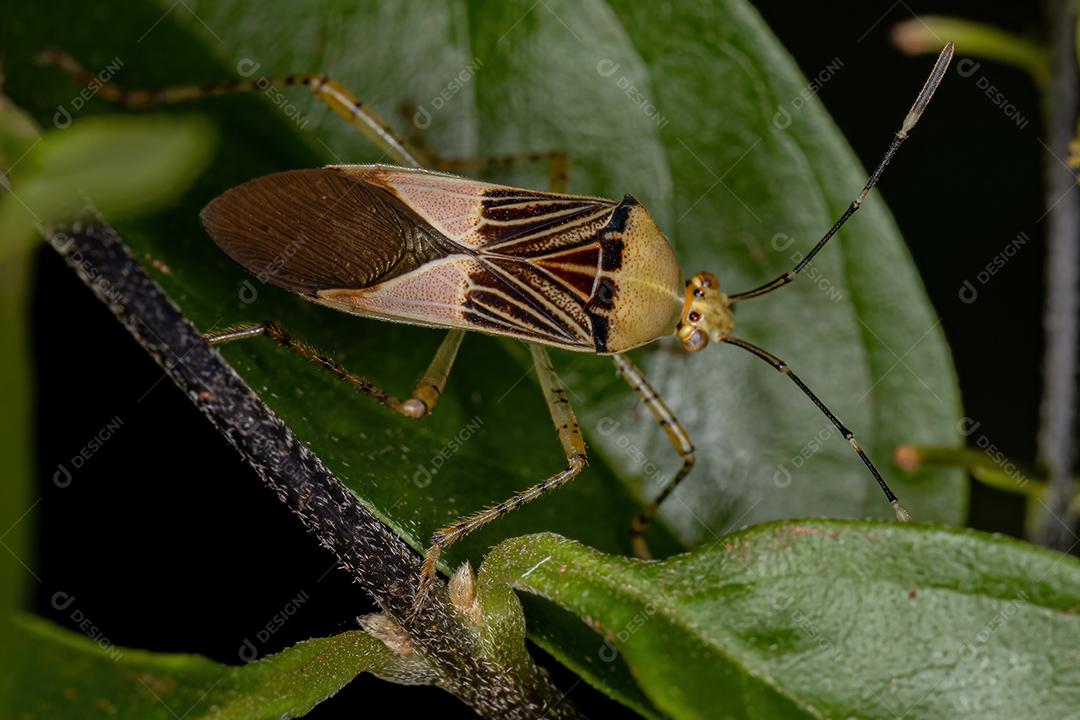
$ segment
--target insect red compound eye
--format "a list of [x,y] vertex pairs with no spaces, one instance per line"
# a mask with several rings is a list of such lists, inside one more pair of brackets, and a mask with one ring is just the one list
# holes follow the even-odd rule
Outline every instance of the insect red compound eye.
[[700,298],[705,296],[704,295],[704,291],[702,288],[698,288],[693,291],[693,295]]
[[695,323],[699,321],[701,317],[699,313],[695,311],[689,314],[688,318],[691,323]]

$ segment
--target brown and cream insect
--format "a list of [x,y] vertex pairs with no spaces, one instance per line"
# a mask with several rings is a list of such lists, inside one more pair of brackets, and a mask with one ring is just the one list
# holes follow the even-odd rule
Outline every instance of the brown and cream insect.
[[[563,387],[550,362],[547,347],[608,356],[661,425],[684,463],[630,526],[635,553],[648,556],[644,535],[657,507],[688,474],[695,463],[694,446],[685,428],[624,352],[674,334],[690,353],[720,342],[744,348],[788,376],[833,423],[874,476],[900,520],[909,517],[855,437],[780,358],[734,335],[733,305],[791,283],[859,207],[923,112],[943,77],[954,50],[948,43],[881,161],[848,209],[793,269],[753,290],[725,295],[715,274],[701,271],[686,282],[672,248],[645,208],[629,195],[619,201],[565,194],[566,160],[558,153],[466,162],[428,162],[427,153],[400,138],[386,123],[338,84],[324,77],[306,75],[150,91],[125,91],[109,84],[101,92],[116,101],[135,106],[280,85],[305,84],[400,165],[344,165],[271,174],[232,188],[206,206],[201,215],[206,230],[223,251],[252,274],[314,302],[362,317],[448,329],[447,335],[409,399],[401,400],[295,339],[273,322],[242,325],[206,334],[209,342],[217,345],[264,334],[332,372],[402,415],[418,420],[435,409],[466,330],[521,339],[529,346],[567,464],[564,470],[506,500],[468,516],[435,533],[423,566],[422,587],[433,581],[442,549],[492,520],[570,481],[586,466],[586,446]],[[551,162],[553,190],[546,192],[501,186],[423,168],[454,169],[545,158]],[[45,58],[78,75],[84,72],[70,57],[53,50]]]

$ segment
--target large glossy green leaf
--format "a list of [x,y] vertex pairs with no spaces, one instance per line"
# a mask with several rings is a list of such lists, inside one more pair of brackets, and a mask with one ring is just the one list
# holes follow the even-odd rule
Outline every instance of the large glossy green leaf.
[[[815,100],[793,109],[805,82],[753,11],[739,0],[657,5],[599,2],[426,3],[326,0],[313,6],[284,2],[99,3],[92,6],[61,0],[20,9],[0,30],[8,66],[9,91],[46,123],[79,89],[57,71],[30,67],[27,60],[45,45],[65,47],[93,70],[122,60],[118,81],[132,87],[227,78],[258,65],[257,73],[328,72],[393,121],[403,101],[416,105],[430,145],[447,155],[564,148],[573,156],[572,190],[615,197],[632,192],[650,208],[679,250],[686,272],[712,268],[730,289],[747,287],[789,267],[794,249],[809,246],[862,183],[862,172]],[[438,526],[558,470],[564,461],[519,345],[470,336],[437,413],[419,424],[397,417],[266,341],[226,347],[225,355],[297,433],[367,504],[418,549]],[[740,310],[741,332],[788,358],[854,428],[880,463],[897,441],[953,444],[957,397],[947,350],[905,250],[880,202],[874,199],[817,265],[818,275]],[[440,333],[349,318],[308,304],[246,276],[209,243],[197,221],[197,209],[225,188],[265,172],[332,161],[367,162],[382,159],[332,113],[301,91],[267,97],[216,98],[177,109],[207,115],[221,127],[220,149],[205,179],[175,207],[151,219],[120,224],[121,232],[174,299],[200,327],[271,317],[392,390],[406,392],[435,350]],[[663,343],[637,356],[697,439],[700,467],[664,514],[683,542],[691,545],[743,522],[813,513],[852,516],[889,512],[860,464],[791,385],[750,357],[725,347],[687,358]],[[505,518],[447,554],[448,563],[472,557],[507,535],[551,529],[605,551],[626,553],[628,518],[678,463],[661,434],[602,358],[556,357],[566,372],[593,451],[593,464],[580,479],[554,496]],[[917,517],[956,522],[963,517],[964,493],[958,473],[930,471],[895,485]],[[541,609],[533,614],[533,635],[569,663],[595,663],[565,617]],[[544,168],[522,168],[492,178],[542,187]],[[659,526],[651,542],[660,555],[679,547]],[[96,99],[73,118],[115,109]],[[618,681],[624,698],[637,693],[625,675]],[[785,128],[772,124],[780,107],[791,115]],[[779,233],[796,240],[789,248],[772,242]],[[897,97],[898,121],[910,97]]]
[[88,637],[57,627],[41,619],[26,617],[19,620],[17,642],[21,656],[15,679],[11,716],[22,720],[103,717],[143,720],[186,718],[193,720],[278,720],[301,717],[363,671],[400,680],[413,676],[418,660],[394,655],[380,640],[358,630],[330,637],[305,641],[274,655],[243,666],[228,666],[194,655],[150,653],[111,645],[96,626],[88,625]]
[[1075,559],[1008,539],[967,531],[863,521],[786,521],[756,527],[668,560],[648,563],[605,555],[550,534],[506,540],[488,556],[481,571],[479,593],[497,593],[509,583],[574,613],[598,633],[592,647],[601,658],[621,655],[647,695],[664,714],[678,718],[963,718],[1072,717],[1080,700],[1080,616],[1080,564]]
[[[220,29],[232,54],[261,62],[260,71],[282,71],[315,63],[362,91],[389,118],[402,103],[414,103],[430,144],[448,156],[563,148],[573,156],[572,189],[615,198],[629,191],[645,202],[672,239],[687,271],[714,269],[729,289],[746,289],[787,269],[840,213],[866,176],[807,88],[805,80],[756,15],[741,2],[673,3],[662,14],[645,3],[522,3],[462,3],[435,10],[428,4],[396,4],[393,13],[350,4],[346,22],[330,27],[305,8],[287,8],[276,27],[259,27],[245,2],[215,3],[197,9],[208,26]],[[911,438],[956,444],[959,400],[944,338],[893,222],[876,197],[799,284],[740,311],[740,332],[787,358],[853,428],[880,464],[887,464],[893,447]],[[690,429],[700,447],[698,472],[665,513],[686,544],[695,544],[740,524],[796,515],[891,516],[874,483],[825,419],[792,386],[755,359],[728,347],[689,357],[664,345],[639,353],[642,363]],[[678,464],[666,440],[604,361],[585,356],[561,357],[593,445],[637,495],[652,495]],[[917,518],[955,523],[964,520],[965,490],[959,472],[934,471],[893,481]],[[300,97],[296,104],[331,159],[349,162],[376,159],[346,126],[313,99]],[[543,167],[493,176],[508,182],[543,184]],[[895,99],[898,123],[917,88],[910,88]],[[409,36],[409,58],[403,58],[398,39]],[[341,7],[328,2],[324,15],[340,17]],[[895,127],[882,127],[882,150]]]
[[[787,54],[777,44],[754,11],[741,2],[671,3],[659,15],[648,4],[614,1],[611,6],[640,56],[640,64],[620,70],[665,116],[651,134],[663,160],[652,174],[622,181],[645,198],[666,227],[688,271],[713,270],[729,292],[752,288],[789,268],[843,210],[866,177]],[[957,443],[958,394],[945,340],[906,250],[883,204],[874,196],[800,281],[780,292],[739,307],[737,332],[784,357],[854,430],[886,473],[892,448],[909,436],[935,436],[950,446]],[[660,351],[643,354],[641,362],[698,439],[700,471],[669,504],[665,516],[691,544],[711,539],[723,530],[775,518],[815,515],[892,517],[876,486],[827,422],[790,383],[744,352],[724,346],[691,356]],[[655,492],[657,476],[635,459],[634,447],[653,460],[670,457],[662,438],[638,421],[634,403],[589,373],[575,387],[590,389],[587,416],[595,429],[606,416],[620,424],[612,432],[592,436],[613,463]],[[961,475],[941,472],[890,480],[917,519],[962,523],[966,502]],[[895,103],[898,124],[918,88],[899,91]],[[842,69],[814,69],[819,82],[844,83]],[[882,151],[895,128],[881,127]],[[621,109],[631,115],[636,108],[623,97]],[[641,147],[627,138],[621,148]],[[933,106],[924,121],[933,122]]]

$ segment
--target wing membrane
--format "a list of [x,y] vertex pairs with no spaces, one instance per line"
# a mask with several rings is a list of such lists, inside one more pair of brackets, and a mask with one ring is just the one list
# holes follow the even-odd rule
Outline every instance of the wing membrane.
[[404,274],[454,251],[455,245],[416,215],[410,207],[380,187],[332,168],[288,171],[264,176],[230,189],[207,205],[200,216],[207,231],[224,252],[261,280],[307,296],[331,288],[361,288]]

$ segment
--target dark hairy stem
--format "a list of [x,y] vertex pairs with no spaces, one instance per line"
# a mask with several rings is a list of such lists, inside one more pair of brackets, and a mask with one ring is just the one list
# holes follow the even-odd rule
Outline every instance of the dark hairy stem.
[[1076,543],[1072,527],[1076,522],[1069,510],[1073,490],[1072,471],[1074,452],[1078,327],[1080,308],[1078,301],[1080,270],[1080,196],[1076,178],[1059,159],[1068,156],[1068,144],[1077,131],[1077,58],[1075,41],[1076,13],[1074,0],[1052,0],[1048,3],[1051,51],[1051,79],[1043,104],[1050,155],[1046,158],[1047,246],[1046,271],[1047,292],[1043,320],[1045,337],[1044,388],[1040,411],[1040,427],[1038,437],[1038,457],[1050,473],[1043,543],[1066,552]]
[[53,238],[52,244],[175,383],[231,443],[279,498],[338,560],[342,566],[408,634],[414,645],[438,673],[440,686],[457,696],[482,716],[492,718],[581,717],[543,672],[534,666],[514,673],[489,661],[476,645],[475,634],[448,602],[444,591],[411,612],[421,559],[402,540],[370,513],[239,377],[132,257],[118,236],[105,224],[78,225]]

